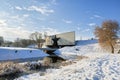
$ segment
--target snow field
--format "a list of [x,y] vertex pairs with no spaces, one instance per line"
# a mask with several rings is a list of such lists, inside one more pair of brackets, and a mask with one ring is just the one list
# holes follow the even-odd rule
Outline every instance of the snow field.
[[[65,66],[61,66],[61,68],[59,69],[48,69],[45,74],[46,75],[40,76],[40,71],[39,73],[29,74],[31,75],[26,75],[22,76],[15,80],[120,80],[120,54],[114,54],[108,53],[102,50],[98,44],[97,42],[92,41],[91,40],[89,45],[89,41],[85,41],[83,45],[77,44],[77,46],[71,47],[65,47],[55,52],[58,55],[69,60],[77,62],[70,65]],[[85,56],[89,58],[84,58],[81,60],[76,60],[76,56],[82,56],[80,55]]]

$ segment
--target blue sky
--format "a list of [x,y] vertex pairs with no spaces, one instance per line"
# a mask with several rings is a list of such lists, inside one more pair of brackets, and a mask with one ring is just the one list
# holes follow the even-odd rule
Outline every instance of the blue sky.
[[119,22],[120,22],[120,0],[0,0],[0,36],[2,36],[7,40],[14,40],[17,38],[29,38],[29,35],[33,32],[37,31],[42,32],[40,33],[46,32],[50,35],[56,34],[64,32],[75,31],[76,33],[76,39],[80,39],[80,38],[84,39],[88,39],[94,37],[94,34],[93,34],[95,26],[98,25],[100,26],[103,21],[106,20],[115,20]]

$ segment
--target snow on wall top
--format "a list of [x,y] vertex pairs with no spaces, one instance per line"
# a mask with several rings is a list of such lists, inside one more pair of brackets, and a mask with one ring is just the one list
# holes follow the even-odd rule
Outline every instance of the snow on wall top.
[[42,57],[50,56],[49,55],[38,49],[24,48],[8,47],[0,47],[0,60],[8,60],[19,59],[24,58],[22,59],[28,58],[39,57],[43,58]]

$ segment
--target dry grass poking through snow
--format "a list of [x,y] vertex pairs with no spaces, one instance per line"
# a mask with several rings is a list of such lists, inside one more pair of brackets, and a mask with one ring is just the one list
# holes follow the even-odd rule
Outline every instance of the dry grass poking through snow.
[[[63,66],[71,65],[72,64],[76,63],[76,61],[71,61],[67,60],[69,61],[64,61],[60,64]],[[85,59],[89,57],[83,56],[77,56],[76,60],[78,61],[79,60]]]
[[10,62],[1,62],[0,65],[0,76],[8,75],[11,74],[15,74],[21,72],[22,72],[22,65],[21,67],[18,63]]
[[85,59],[89,57],[83,56],[77,56],[77,58],[75,59],[80,60]]

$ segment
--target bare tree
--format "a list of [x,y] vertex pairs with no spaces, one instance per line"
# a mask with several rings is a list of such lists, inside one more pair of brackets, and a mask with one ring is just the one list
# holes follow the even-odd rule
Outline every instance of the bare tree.
[[36,43],[32,40],[28,39],[19,39],[21,38],[18,39],[13,42],[13,46],[16,47],[28,47],[30,45]]
[[38,48],[40,48],[42,43],[44,42],[44,39],[42,37],[42,33],[36,32],[35,32],[30,35],[30,39],[34,40],[34,41],[38,46]]
[[106,49],[107,47],[107,49],[110,48],[112,54],[113,52],[114,54],[114,48],[116,44],[116,39],[118,38],[117,34],[120,28],[119,24],[118,23],[118,22],[110,20],[106,21],[103,22],[101,27],[97,26],[95,29],[94,35],[95,33],[95,35],[98,39],[101,46],[102,47]]

